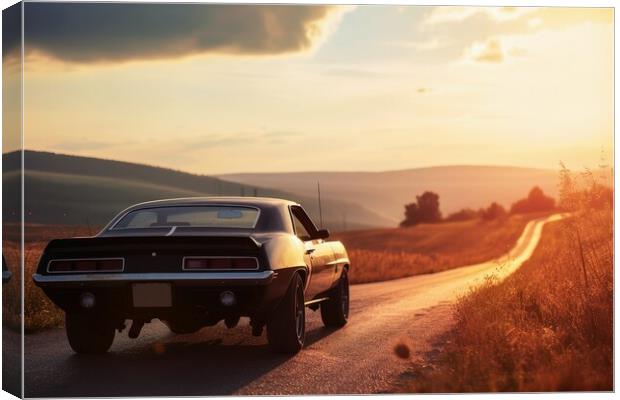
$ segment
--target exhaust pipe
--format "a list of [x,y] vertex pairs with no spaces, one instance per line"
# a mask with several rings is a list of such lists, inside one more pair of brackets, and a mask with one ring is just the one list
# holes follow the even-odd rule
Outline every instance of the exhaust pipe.
[[94,307],[96,303],[95,295],[93,293],[87,292],[83,292],[79,297],[79,302],[81,307],[85,309],[90,309]]
[[223,306],[230,307],[235,305],[237,301],[236,296],[233,291],[227,290],[225,291],[220,293],[219,298],[220,302]]

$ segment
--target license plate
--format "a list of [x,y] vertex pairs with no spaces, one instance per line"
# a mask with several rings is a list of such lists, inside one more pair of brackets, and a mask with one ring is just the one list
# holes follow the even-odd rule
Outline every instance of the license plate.
[[172,307],[172,292],[170,283],[141,283],[132,285],[133,299],[133,303],[134,307]]

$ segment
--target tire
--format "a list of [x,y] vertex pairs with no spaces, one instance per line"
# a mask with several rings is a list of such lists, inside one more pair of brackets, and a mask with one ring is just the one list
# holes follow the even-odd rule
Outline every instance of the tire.
[[321,314],[322,320],[325,326],[338,328],[342,327],[347,323],[349,314],[349,287],[348,272],[346,268],[342,272],[340,279],[337,286],[333,288],[330,294],[330,299],[322,303],[321,304]]
[[76,353],[83,354],[99,354],[106,353],[111,346],[115,335],[115,326],[101,316],[77,313],[66,313],[65,324],[66,332],[69,343],[71,347]]
[[303,281],[299,274],[295,274],[288,289],[286,294],[276,309],[273,315],[267,324],[267,336],[270,347],[275,352],[293,354],[299,352],[304,345],[305,337],[305,311],[304,288]]

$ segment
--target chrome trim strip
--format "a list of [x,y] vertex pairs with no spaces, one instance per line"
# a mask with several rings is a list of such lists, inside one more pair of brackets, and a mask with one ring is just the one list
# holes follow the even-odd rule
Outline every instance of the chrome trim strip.
[[[181,266],[183,271],[253,271],[259,269],[259,261],[257,257],[241,256],[184,256],[182,260],[182,264]],[[256,268],[246,269],[194,269],[196,268],[189,269],[185,268],[185,262],[186,258],[203,259],[238,259],[243,258],[254,259],[256,264]]]
[[333,261],[326,263],[326,265],[334,265],[346,263],[349,263],[349,260],[346,258],[340,258]]
[[330,299],[329,297],[323,297],[325,298],[321,298],[308,301],[304,303],[306,307],[307,306],[312,305],[312,304],[321,303]]
[[[77,274],[87,272],[105,273],[108,272],[123,272],[125,265],[125,258],[121,257],[103,257],[101,258],[86,258],[64,259],[50,259],[48,262],[46,272],[52,274]],[[112,270],[104,270],[82,271],[50,271],[50,263],[57,261],[97,261],[99,260],[122,260],[122,267],[120,270],[116,269]]]
[[270,279],[274,275],[274,271],[270,270],[269,271],[253,272],[247,272],[209,273],[205,272],[187,273],[112,273],[100,274],[96,273],[92,274],[49,275],[33,274],[33,280],[37,283],[69,283],[92,282],[126,282],[181,281],[241,281],[264,280]]

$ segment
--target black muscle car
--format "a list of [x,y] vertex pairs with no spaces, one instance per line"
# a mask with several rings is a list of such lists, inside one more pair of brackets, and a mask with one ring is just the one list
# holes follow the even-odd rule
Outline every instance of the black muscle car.
[[325,326],[341,327],[346,324],[349,311],[348,256],[342,243],[328,240],[328,230],[317,228],[299,204],[281,199],[238,197],[212,197],[162,200],[139,204],[124,210],[94,237],[51,240],[40,259],[34,281],[66,314],[66,333],[72,349],[78,353],[104,353],[111,347],[116,331],[123,331],[126,320],[132,320],[128,337],[136,338],[144,324],[155,318],[162,320],[174,333],[190,333],[223,320],[228,328],[236,326],[242,316],[249,317],[253,335],[260,336],[266,325],[268,342],[274,351],[292,353],[301,350],[305,337],[305,307],[320,311]]

